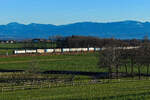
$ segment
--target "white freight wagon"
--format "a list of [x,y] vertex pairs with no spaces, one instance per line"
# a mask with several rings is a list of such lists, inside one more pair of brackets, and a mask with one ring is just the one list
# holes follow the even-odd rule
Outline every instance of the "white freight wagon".
[[85,52],[88,51],[88,48],[81,48],[81,51]]
[[82,48],[76,48],[77,53],[78,52],[81,52],[82,50]]
[[104,47],[102,48],[101,49],[101,50],[105,50],[108,49]]
[[126,49],[134,49],[141,48],[137,46],[135,47],[126,47]]
[[76,52],[80,50],[78,48],[74,48],[75,53]]
[[76,48],[70,48],[70,50],[69,48],[70,52],[76,52]]
[[54,51],[54,49],[45,49],[45,52],[48,53],[53,53]]
[[59,53],[63,51],[60,49],[55,49],[55,53]]
[[26,50],[26,53],[36,53],[38,51],[36,50]]
[[16,50],[15,49],[14,54],[25,54],[26,53],[25,50]]
[[37,49],[37,53],[45,53],[45,50],[43,49]]
[[95,51],[100,51],[102,49],[100,48],[95,48]]
[[70,49],[68,48],[62,48],[62,52],[70,52]]
[[88,48],[88,51],[94,51],[94,48]]

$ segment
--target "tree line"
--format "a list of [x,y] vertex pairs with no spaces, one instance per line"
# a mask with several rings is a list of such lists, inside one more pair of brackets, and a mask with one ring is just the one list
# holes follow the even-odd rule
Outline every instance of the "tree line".
[[100,47],[111,46],[112,44],[116,44],[114,45],[118,47],[121,46],[136,46],[140,45],[143,41],[144,40],[131,39],[133,40],[125,40],[110,38],[102,38],[90,36],[78,36],[72,35],[74,36],[63,37],[59,37],[59,39],[56,39],[56,43],[58,48],[65,48],[63,47],[72,48],[82,48],[86,47],[84,48],[93,47],[98,47],[102,48]]
[[[150,59],[150,42],[146,36],[139,45],[138,43],[139,48],[129,49],[125,49],[124,44],[120,45],[123,48],[117,49],[116,48],[116,44],[112,42],[111,45],[108,46],[106,50],[100,51],[99,62],[98,64],[100,68],[104,68],[108,70],[109,75],[109,79],[111,79],[115,76],[117,79],[122,75],[119,75],[123,73],[119,73],[119,69],[122,67],[124,67],[126,76],[131,76],[133,79],[133,77],[138,75],[139,79],[141,79],[141,75],[147,76],[147,79],[149,75]],[[146,68],[146,72],[141,73],[141,69],[143,69]],[[130,73],[128,70],[130,67]],[[135,71],[136,69],[137,71],[137,72]]]
[[143,44],[144,40],[140,40],[136,39],[128,40],[129,39],[124,40],[112,38],[102,38],[90,36],[80,36],[72,35],[74,36],[69,36],[65,37],[61,36],[57,36],[49,37],[49,42],[43,41],[33,42],[35,41],[28,41],[22,42],[23,44],[22,48],[30,48],[32,49],[41,48],[45,49],[43,48],[81,48],[96,47],[103,48],[101,47],[112,46],[110,45],[115,44],[116,47],[123,46],[125,47],[130,46],[139,46],[142,42]]

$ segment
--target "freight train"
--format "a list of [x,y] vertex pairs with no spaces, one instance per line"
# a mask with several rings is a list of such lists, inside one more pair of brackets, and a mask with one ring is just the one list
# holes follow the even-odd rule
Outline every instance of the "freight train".
[[99,51],[102,49],[100,48],[96,48],[90,47],[92,48],[62,48],[48,49],[28,49],[24,50],[26,49],[22,50],[14,50],[14,54],[28,54],[41,53],[39,54],[44,53],[59,53],[72,52],[94,52]]
[[[48,49],[34,49],[30,50],[32,49],[20,50],[14,50],[14,54],[31,54],[40,53],[38,54],[47,53],[59,53],[74,52],[95,52],[107,49],[108,48],[96,48],[90,47],[92,48],[62,48]],[[134,47],[130,46],[132,47],[115,47],[115,49],[136,49],[141,47],[138,46]]]

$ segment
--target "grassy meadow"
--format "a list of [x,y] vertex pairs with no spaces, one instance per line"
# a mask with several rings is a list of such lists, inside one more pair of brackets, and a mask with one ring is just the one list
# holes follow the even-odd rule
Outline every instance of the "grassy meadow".
[[46,47],[44,48],[49,48],[53,47],[51,46],[56,47],[56,45],[54,42],[53,45],[50,43],[44,43],[40,42],[42,43],[27,43],[29,44],[25,43],[0,43],[0,49],[21,49],[25,47],[30,47],[39,48]]
[[138,81],[127,82],[122,82],[99,84],[92,84],[88,85],[72,86],[64,87],[52,88],[44,89],[26,90],[16,91],[10,92],[6,92],[0,93],[0,100],[149,100],[150,98],[150,85],[149,87],[150,81],[148,80],[136,80]]
[[[30,69],[31,65],[36,62],[38,64],[36,64],[39,70],[40,69],[42,71],[53,70],[64,71],[78,71],[95,72],[107,72],[108,70],[108,68],[103,68],[99,66],[98,67],[99,53],[97,52],[95,53],[89,53],[73,54],[51,55],[44,55],[32,56],[15,56],[1,57],[0,60],[0,69],[7,70],[26,70]],[[141,69],[141,73],[145,73],[147,72],[147,68],[146,66],[142,66]],[[126,68],[124,66],[120,66],[119,68],[119,72],[125,72],[126,70]],[[131,72],[131,68],[130,65],[132,64],[128,64],[127,67],[128,74],[129,73]],[[138,66],[134,66],[134,72],[137,73],[138,73]],[[114,73],[115,72],[115,68],[113,68]]]
[[101,71],[97,65],[98,61],[98,53],[87,53],[87,54],[65,55],[58,55],[40,56],[31,56],[9,57],[1,57],[0,60],[0,69],[11,70],[25,70],[30,68],[32,62],[36,62],[38,63],[37,65],[39,69],[43,71],[48,70],[59,70],[76,71],[82,71],[97,72]]

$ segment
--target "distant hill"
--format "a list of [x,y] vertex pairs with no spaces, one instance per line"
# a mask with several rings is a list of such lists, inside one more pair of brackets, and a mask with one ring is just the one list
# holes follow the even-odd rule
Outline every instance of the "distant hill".
[[65,36],[78,35],[82,35],[86,36],[90,35],[91,36],[95,36],[105,38],[109,38],[111,37],[123,39],[130,39],[135,38],[140,39],[144,37],[145,35],[150,36],[150,22],[129,21],[128,21],[123,21],[119,22],[114,22],[104,23],[86,22],[82,22],[65,25],[59,25],[59,26],[48,24],[40,24],[32,23],[27,25],[16,23],[17,22],[10,23],[6,25],[0,25],[0,39],[19,39],[38,38],[48,38],[49,36],[60,35]]

